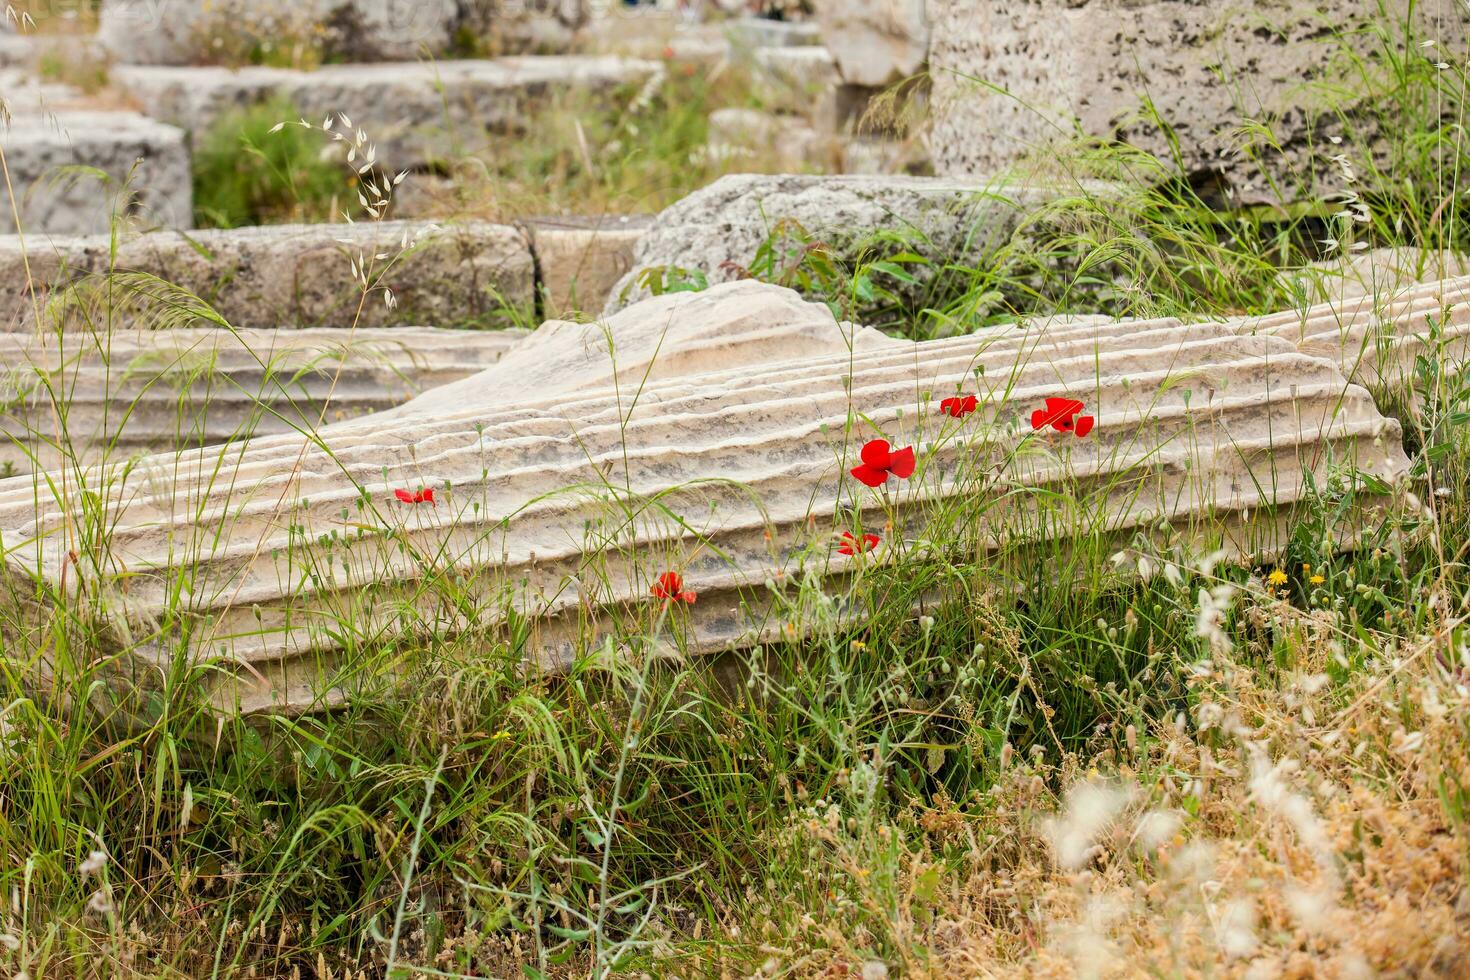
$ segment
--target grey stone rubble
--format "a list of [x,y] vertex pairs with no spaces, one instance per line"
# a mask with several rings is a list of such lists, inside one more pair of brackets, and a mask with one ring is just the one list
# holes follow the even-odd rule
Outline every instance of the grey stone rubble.
[[[1173,130],[1186,173],[1218,175],[1231,185],[1240,200],[1265,194],[1254,165],[1234,149],[1241,127],[1250,119],[1268,119],[1280,148],[1263,150],[1267,172],[1289,185],[1303,174],[1328,172],[1327,137],[1339,133],[1339,116],[1318,93],[1338,89],[1333,74],[1345,61],[1324,57],[1324,39],[1340,37],[1357,46],[1371,72],[1376,35],[1369,27],[1379,5],[1355,0],[1262,0],[1253,3],[1240,0],[1038,0],[1026,3],[977,3],[972,0],[930,0],[933,113],[929,142],[938,173],[952,175],[995,173],[1073,133],[1125,141],[1168,160],[1175,144],[1142,110],[1146,96]],[[1462,47],[1468,16],[1454,0],[1386,0],[1384,12],[1403,23],[1413,19],[1421,37],[1445,37],[1453,47]],[[1374,120],[1343,107],[1352,125],[1372,139]],[[1437,59],[1442,55],[1420,49],[1404,56]]]
[[[43,50],[64,46],[69,61],[118,58],[109,75],[112,90],[147,115],[91,108],[80,92],[30,82],[20,72],[4,75],[0,91],[19,124],[7,137],[7,150],[28,205],[21,215],[27,231],[57,234],[103,233],[114,213],[110,193],[130,174],[134,193],[121,210],[144,226],[188,228],[193,224],[189,142],[225,114],[280,97],[320,124],[329,114],[345,113],[376,148],[377,158],[387,169],[417,169],[485,150],[508,134],[521,134],[534,124],[535,115],[562,97],[615,100],[631,98],[658,83],[664,69],[658,62],[604,55],[539,55],[544,50],[567,50],[592,11],[584,0],[334,0],[108,0],[101,13],[100,45],[88,36],[46,39],[0,34],[20,52],[14,60],[34,70]],[[285,44],[297,36],[325,44],[329,55],[351,60],[310,71],[265,67],[231,69],[200,64],[224,56],[214,50],[215,37]],[[466,31],[500,49],[533,52],[537,55],[456,61],[441,59]],[[112,178],[110,190],[84,178],[52,179],[60,167],[94,167]],[[381,59],[416,59],[426,50],[435,55],[430,61]],[[0,220],[0,233],[14,226],[8,217]]]
[[[996,248],[1008,241],[1021,219],[1066,189],[1014,187],[997,180],[848,175],[812,176],[738,174],[725,176],[664,210],[635,252],[635,267],[614,289],[605,312],[611,313],[650,294],[644,278],[671,270],[702,274],[711,284],[741,278],[764,242],[778,229],[786,231],[790,247],[801,248],[801,238],[822,243],[840,264],[880,258],[901,248],[890,240],[879,255],[868,252],[876,232],[907,239],[902,248],[928,258],[931,266],[911,268],[920,285],[894,288],[920,294],[932,277],[933,268],[953,260],[981,266]],[[881,323],[880,301],[855,313],[863,322]]]

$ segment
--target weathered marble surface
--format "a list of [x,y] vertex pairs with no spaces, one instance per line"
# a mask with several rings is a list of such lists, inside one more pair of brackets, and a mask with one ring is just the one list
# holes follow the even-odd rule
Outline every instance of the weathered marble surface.
[[149,332],[119,330],[103,336],[81,334],[0,333],[0,472],[14,473],[105,460],[118,465],[145,453],[170,452],[259,435],[300,431],[393,408],[424,392],[479,372],[496,361],[525,336],[520,331],[469,331],[403,327],[387,329],[250,329],[188,328]]
[[[1415,377],[1417,359],[1423,356],[1449,373],[1463,372],[1470,363],[1470,277],[1416,283],[1390,278],[1386,268],[1365,263],[1338,284],[1339,294],[1330,302],[1267,317],[1243,319],[1233,322],[1237,332],[1282,337],[1304,352],[1332,360],[1353,381],[1387,393],[1417,397]],[[1448,264],[1461,265],[1452,258]]]
[[574,313],[596,314],[603,308],[615,285],[632,267],[637,244],[652,226],[651,216],[609,216],[599,218],[536,218],[523,221],[536,262],[540,308],[546,318],[557,318]]
[[931,28],[929,7],[933,0],[838,0],[817,5],[817,15],[823,41],[832,52],[843,81],[849,84],[875,88],[890,85],[913,76],[921,70],[927,61]]
[[[856,563],[834,553],[839,530],[891,526],[884,546],[920,536],[940,512],[975,549],[1066,532],[1076,522],[1044,520],[1026,487],[1077,497],[1105,530],[1127,533],[1168,522],[1198,546],[1267,554],[1284,544],[1283,522],[1313,481],[1358,468],[1393,482],[1407,467],[1397,426],[1329,360],[1302,354],[1279,336],[1240,336],[1231,324],[1077,322],[913,344],[842,325],[783,289],[738,283],[641,304],[599,325],[549,324],[489,370],[375,418],[327,426],[315,440],[289,435],[144,460],[124,475],[86,488],[112,527],[106,551],[80,554],[70,533],[79,487],[21,479],[0,483],[0,522],[10,619],[22,618],[34,589],[66,592],[111,624],[120,684],[150,687],[182,657],[215,667],[198,675],[222,710],[311,710],[380,681],[353,666],[385,644],[475,628],[502,635],[511,610],[523,624],[526,660],[554,669],[617,628],[660,617],[649,588],[660,573],[675,569],[700,599],[662,627],[693,653],[752,642],[781,628],[766,581],[815,573],[837,592]],[[846,476],[866,440],[881,436],[920,454],[914,478],[873,492]],[[1054,397],[1081,399],[1099,424],[1086,438],[1031,427],[1032,413]],[[961,422],[939,413],[936,402],[959,391],[977,394],[979,411]],[[434,503],[401,504],[394,490],[434,490]]]
[[[614,288],[606,311],[613,312],[650,294],[641,279],[647,269],[701,272],[711,284],[741,278],[764,241],[778,228],[785,228],[790,249],[797,250],[802,235],[824,246],[841,263],[880,259],[904,248],[924,256],[932,264],[910,268],[919,285],[887,284],[899,293],[921,294],[937,269],[952,261],[979,268],[1035,209],[1077,188],[1033,187],[980,178],[930,178],[884,175],[848,175],[836,176],[736,174],[725,176],[666,208],[638,244],[633,270]],[[864,322],[879,322],[881,299],[855,313]],[[889,241],[873,247],[875,232],[905,238],[903,247]]]

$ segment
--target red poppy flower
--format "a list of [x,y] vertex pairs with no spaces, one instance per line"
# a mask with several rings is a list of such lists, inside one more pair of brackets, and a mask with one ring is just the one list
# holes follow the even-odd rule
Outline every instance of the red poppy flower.
[[868,442],[860,452],[862,463],[851,470],[852,475],[867,486],[875,488],[884,485],[891,474],[905,480],[913,474],[916,464],[913,448],[909,447],[893,452],[888,441],[879,439]]
[[850,532],[844,531],[841,536],[842,543],[838,549],[838,553],[847,556],[853,556],[871,551],[877,547],[881,539],[877,534],[864,534],[860,540]]
[[976,411],[978,404],[977,396],[973,395],[949,397],[941,401],[940,408],[943,413],[955,418],[962,418]]
[[681,575],[671,571],[660,575],[651,590],[651,594],[655,597],[663,600],[667,603],[682,602],[692,606],[697,600],[697,592],[684,590],[684,583]]
[[395,496],[399,501],[409,504],[435,503],[433,488],[424,488],[415,492],[411,492],[403,489],[398,489],[394,491]]
[[1059,432],[1072,433],[1079,437],[1085,437],[1094,427],[1096,419],[1092,416],[1079,416],[1085,407],[1083,402],[1065,398],[1047,398],[1046,408],[1035,411],[1032,416],[1032,425],[1034,430],[1039,430],[1048,426]]

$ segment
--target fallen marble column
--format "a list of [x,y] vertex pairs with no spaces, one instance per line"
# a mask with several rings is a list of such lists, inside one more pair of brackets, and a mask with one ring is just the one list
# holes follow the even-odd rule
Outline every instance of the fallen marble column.
[[472,332],[428,328],[244,330],[186,328],[159,332],[117,331],[107,337],[0,333],[0,475],[106,460],[118,464],[148,453],[170,452],[259,435],[300,431],[393,408],[425,391],[482,371],[525,336],[519,332]]
[[[1466,8],[1449,0],[1318,0],[1309,4],[1292,0],[1035,0],[1025,3],[978,3],[973,0],[929,0],[929,75],[933,83],[928,141],[939,175],[995,174],[1082,136],[1126,142],[1191,175],[1209,176],[1234,190],[1234,201],[1282,204],[1300,190],[1310,198],[1313,174],[1321,187],[1340,184],[1329,139],[1353,132],[1360,147],[1386,147],[1403,136],[1389,130],[1358,78],[1391,71],[1400,54],[1381,44],[1385,34],[1438,40],[1459,58],[1467,23]],[[1333,93],[1330,112],[1308,110],[1303,79]],[[1241,152],[1242,131],[1264,124],[1271,131],[1258,152]],[[1374,149],[1378,167],[1391,167],[1387,153]]]
[[[861,562],[880,562],[919,539],[961,542],[967,553],[1076,533],[1128,535],[1169,522],[1187,545],[1257,555],[1283,547],[1293,507],[1333,477],[1364,471],[1390,483],[1407,469],[1398,427],[1328,361],[1302,354],[1277,336],[1238,336],[1229,324],[1162,321],[1002,330],[916,345],[841,324],[782,288],[738,283],[642,303],[600,324],[550,323],[488,370],[371,419],[326,426],[314,439],[290,434],[148,460],[83,488],[27,479],[0,482],[0,528],[12,649],[24,651],[44,632],[52,595],[109,623],[121,689],[156,688],[184,657],[221,710],[309,710],[392,683],[398,659],[363,661],[420,637],[475,632],[477,644],[505,641],[532,663],[555,670],[611,637],[660,629],[691,653],[758,642],[784,626],[769,582],[816,577],[837,594]],[[858,463],[885,463],[864,446],[879,437],[915,450],[917,471],[872,490],[848,474]],[[858,558],[835,553],[841,531],[883,533],[878,551]],[[88,550],[78,500],[107,517],[107,546]],[[668,571],[699,601],[665,610]],[[976,396],[974,414],[952,418],[939,403],[956,394]]]
[[1368,277],[1369,284],[1347,280],[1340,285],[1340,295],[1333,301],[1270,316],[1234,320],[1236,332],[1284,337],[1303,352],[1331,360],[1353,381],[1371,388],[1413,392],[1417,359],[1427,356],[1440,370],[1461,371],[1470,363],[1470,276],[1413,284],[1373,279],[1371,267],[1357,270]]

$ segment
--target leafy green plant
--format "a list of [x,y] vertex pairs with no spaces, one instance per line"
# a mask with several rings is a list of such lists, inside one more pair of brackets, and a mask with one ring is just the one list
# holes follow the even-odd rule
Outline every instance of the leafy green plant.
[[268,223],[340,220],[340,213],[352,190],[342,165],[331,156],[337,149],[304,129],[292,126],[273,132],[281,121],[296,121],[300,113],[287,102],[277,99],[223,115],[197,139],[194,156],[194,184],[196,219],[201,227],[231,227]]

